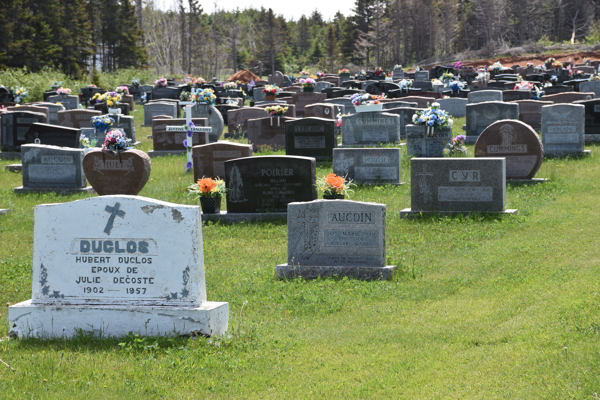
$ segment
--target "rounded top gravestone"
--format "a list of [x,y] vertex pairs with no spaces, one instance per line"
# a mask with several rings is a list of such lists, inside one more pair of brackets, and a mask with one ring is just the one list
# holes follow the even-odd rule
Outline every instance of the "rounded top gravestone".
[[192,118],[208,118],[208,126],[212,127],[212,132],[208,134],[210,142],[214,142],[218,141],[223,133],[225,124],[221,113],[217,109],[217,108],[209,104],[195,104],[192,109]]
[[475,147],[475,157],[506,157],[506,175],[507,179],[532,179],[539,169],[543,161],[544,153],[543,146],[539,136],[529,125],[517,120],[501,120],[493,123],[483,130],[477,140]]
[[83,166],[86,178],[94,189],[100,196],[121,194],[126,195],[136,195],[143,189],[149,178],[151,171],[151,161],[149,157],[145,152],[134,149],[123,151],[119,154],[112,154],[99,149],[93,149],[85,155],[83,162]]

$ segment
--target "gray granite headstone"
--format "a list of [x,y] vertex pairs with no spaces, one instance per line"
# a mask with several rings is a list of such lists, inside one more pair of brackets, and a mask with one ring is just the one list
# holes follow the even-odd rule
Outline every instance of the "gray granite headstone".
[[506,158],[413,158],[411,173],[411,209],[402,212],[500,212],[505,211],[506,191]]
[[585,110],[584,105],[578,104],[558,104],[554,105],[548,105],[541,107],[541,128],[543,145],[545,154],[553,156],[560,156],[573,155],[578,156],[584,154]]
[[78,109],[79,105],[79,97],[74,95],[57,95],[48,97],[48,102],[55,103],[60,103],[68,110]]
[[471,92],[468,95],[468,104],[496,101],[503,102],[503,92],[498,90],[479,90],[481,91]]
[[19,152],[21,145],[26,144],[26,134],[33,123],[47,123],[46,115],[41,113],[16,111],[3,113],[0,119],[0,132],[1,138],[0,142],[3,152]]
[[210,142],[214,142],[218,141],[221,137],[223,133],[224,129],[224,122],[223,118],[221,114],[214,106],[205,104],[197,104],[192,107],[192,118],[206,118],[208,121],[207,126],[212,127],[212,132],[208,134]]
[[174,117],[172,118],[177,118],[177,105],[175,104],[164,102],[156,102],[144,104],[144,126],[152,126],[152,120],[153,116],[158,115],[166,115]]
[[305,114],[305,117],[314,117],[330,119],[336,120],[338,114],[345,114],[345,106],[336,104],[317,103],[315,104],[307,105],[304,110]]
[[35,144],[25,144],[21,146],[23,181],[23,188],[84,188],[86,185],[85,175],[83,171],[83,161],[84,153],[83,149],[77,149],[54,146]]
[[365,279],[391,279],[396,266],[387,266],[387,208],[385,204],[358,202],[346,200],[316,200],[311,202],[297,203],[289,203],[288,208],[288,263],[277,266],[276,274],[277,278],[288,278],[301,277],[309,279],[334,275]]
[[332,151],[337,145],[335,134],[336,123],[334,120],[314,117],[309,117],[296,120],[289,120],[285,122],[285,143],[286,155],[313,157],[318,161],[331,161],[332,157]]
[[118,129],[123,130],[127,137],[127,138],[131,139],[133,143],[136,143],[136,124],[134,116],[128,116],[112,114],[108,114],[109,117],[113,118],[115,122],[113,124],[109,129]]
[[427,127],[424,125],[418,125],[408,124],[406,127],[406,131],[408,154],[414,157],[444,157],[444,149],[448,144],[452,142],[452,128],[436,129],[430,134],[427,133]]
[[93,110],[81,110],[66,110],[57,112],[57,116],[58,124],[62,126],[76,128],[91,128],[92,126],[91,120],[93,116],[98,116],[102,115],[101,111]]
[[49,118],[48,122],[51,124],[59,124],[58,121],[58,117],[57,113],[60,111],[64,111],[65,107],[61,104],[50,103],[44,102],[40,102],[42,103],[35,103],[36,106],[40,107],[44,107],[48,109],[49,114]]
[[515,101],[519,106],[519,119],[533,128],[537,130],[541,129],[541,115],[543,106],[554,104],[550,102],[534,100],[521,100],[519,101]]
[[508,102],[508,101],[529,100],[532,98],[532,91],[530,90],[505,90],[501,93],[503,93],[503,101]]
[[194,171],[194,182],[205,176],[215,178],[219,177],[225,179],[225,168],[224,163],[229,160],[246,157],[251,157],[253,153],[251,145],[242,144],[223,141],[218,142],[194,146],[192,150],[193,165]]
[[285,122],[295,120],[295,118],[283,117],[264,117],[262,118],[252,119],[248,120],[248,129],[247,133],[249,144],[253,145],[253,151],[259,151],[261,146],[270,146],[275,149],[285,148]]
[[333,150],[333,169],[334,173],[340,176],[346,176],[357,183],[372,184],[391,184],[398,185],[402,184],[401,153],[401,148],[338,148]]
[[[230,137],[235,133],[242,133],[236,131],[239,129],[244,133],[246,133],[248,129],[247,121],[251,119],[261,118],[267,116],[267,112],[263,108],[253,107],[245,107],[240,109],[228,110],[227,113],[228,133]],[[241,126],[240,128],[237,126]]]
[[387,102],[382,102],[383,106],[383,109],[387,111],[387,110],[402,107],[410,107],[415,108],[419,107],[417,102],[397,101],[385,101]]
[[292,102],[296,107],[296,115],[299,117],[304,117],[304,107],[311,104],[320,103],[324,102],[327,97],[325,93],[305,92],[301,92],[299,93],[294,93],[292,96]]
[[325,98],[324,103],[329,104],[334,104],[343,105],[345,109],[345,113],[349,114],[353,114],[356,113],[355,107],[350,99],[351,98],[341,97],[340,98],[326,99]]
[[319,81],[317,82],[316,82],[314,90],[316,92],[322,92],[323,90],[333,86],[330,82],[323,81]]
[[254,87],[253,89],[252,96],[254,101],[264,101],[265,99],[265,93],[261,90],[263,90],[263,87]]
[[448,98],[446,99],[440,99],[436,101],[440,104],[440,109],[445,111],[455,118],[461,118],[466,116],[466,105],[468,104],[468,100],[463,98]]
[[344,146],[377,145],[383,143],[395,143],[400,141],[400,117],[394,114],[379,112],[363,112],[341,117],[344,124],[343,131],[343,142]]
[[415,72],[415,80],[418,81],[429,81],[429,71],[419,71]]
[[519,119],[519,107],[517,103],[507,103],[500,101],[494,101],[492,102],[484,102],[471,104],[467,104],[466,109],[466,129],[467,137],[464,143],[475,143],[480,133],[491,124],[499,120],[508,119]]
[[412,118],[414,114],[418,111],[423,111],[423,108],[409,107],[397,107],[399,108],[386,109],[385,113],[397,115],[399,116],[400,128],[400,138],[405,140],[406,136],[406,125],[412,124]]
[[596,98],[600,98],[600,81],[589,81],[585,82],[580,82],[579,87],[580,92],[591,92],[595,93]]

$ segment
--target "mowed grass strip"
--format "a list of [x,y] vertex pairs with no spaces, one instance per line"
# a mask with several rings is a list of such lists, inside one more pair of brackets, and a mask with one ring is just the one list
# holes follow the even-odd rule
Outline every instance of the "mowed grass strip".
[[[0,311],[0,358],[15,370],[0,364],[0,392],[5,399],[85,397],[89,399],[150,398],[193,399],[392,399],[595,399],[600,393],[600,264],[599,238],[600,148],[592,147],[592,158],[546,160],[537,176],[552,179],[540,185],[508,186],[507,208],[518,208],[520,215],[499,217],[477,214],[452,218],[431,216],[402,221],[397,213],[410,205],[409,163],[405,163],[405,186],[359,186],[351,199],[388,204],[388,255],[390,263],[398,265],[397,277],[391,282],[366,282],[344,279],[278,281],[274,278],[276,265],[287,261],[287,223],[208,224],[204,228],[205,262],[208,300],[230,302],[229,334],[221,338],[128,338],[101,340],[83,336],[70,341],[9,340],[6,307]],[[86,195],[14,195],[11,188],[21,185],[21,175],[2,171],[8,161],[0,161],[0,208],[11,208],[10,214],[0,217],[0,301],[11,304],[31,298],[32,209],[36,204],[71,201]],[[153,158],[153,173],[141,195],[177,203],[196,204],[184,191],[193,179],[183,171],[185,157]],[[137,127],[142,150],[151,150],[150,129]],[[328,164],[318,167],[317,177],[331,171]],[[140,109],[134,113],[141,122]],[[454,122],[462,127],[464,118]]]

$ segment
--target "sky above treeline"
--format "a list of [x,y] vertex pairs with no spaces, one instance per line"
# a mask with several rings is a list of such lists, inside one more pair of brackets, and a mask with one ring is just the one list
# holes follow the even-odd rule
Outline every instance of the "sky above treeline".
[[[231,11],[237,8],[241,11],[251,7],[259,10],[262,5],[265,9],[272,8],[276,15],[283,15],[287,21],[292,19],[296,21],[304,14],[308,18],[316,8],[322,14],[324,22],[332,19],[339,10],[343,15],[348,16],[352,14],[351,10],[354,6],[355,0],[304,0],[287,2],[279,0],[228,0],[216,2],[219,10]],[[176,8],[176,0],[155,0],[155,2],[160,8],[164,10]],[[215,2],[208,0],[202,0],[198,3],[202,6],[204,13],[213,13],[215,9]]]

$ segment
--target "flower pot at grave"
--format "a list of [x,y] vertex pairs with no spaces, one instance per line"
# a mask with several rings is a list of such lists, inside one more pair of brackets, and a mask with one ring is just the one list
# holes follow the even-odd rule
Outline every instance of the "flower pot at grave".
[[143,189],[149,178],[151,171],[152,164],[150,159],[146,153],[142,151],[134,149],[122,151],[118,154],[98,149],[93,149],[84,156],[83,163],[83,167],[86,178],[90,184],[99,195],[136,195]]
[[356,113],[357,112],[371,112],[382,111],[383,107],[383,106],[382,102],[378,104],[367,104],[355,106]]
[[206,214],[211,214],[220,213],[221,197],[222,196],[218,196],[214,197],[200,197],[200,201],[202,209],[202,212]]
[[265,96],[265,100],[270,101],[274,101],[276,98],[276,94],[272,94],[266,93]]
[[303,88],[303,92],[314,92],[314,86],[309,86],[311,87],[305,87]]
[[334,200],[338,200],[342,199],[342,200],[346,197],[342,194],[336,194],[334,195],[323,195],[323,199]]

